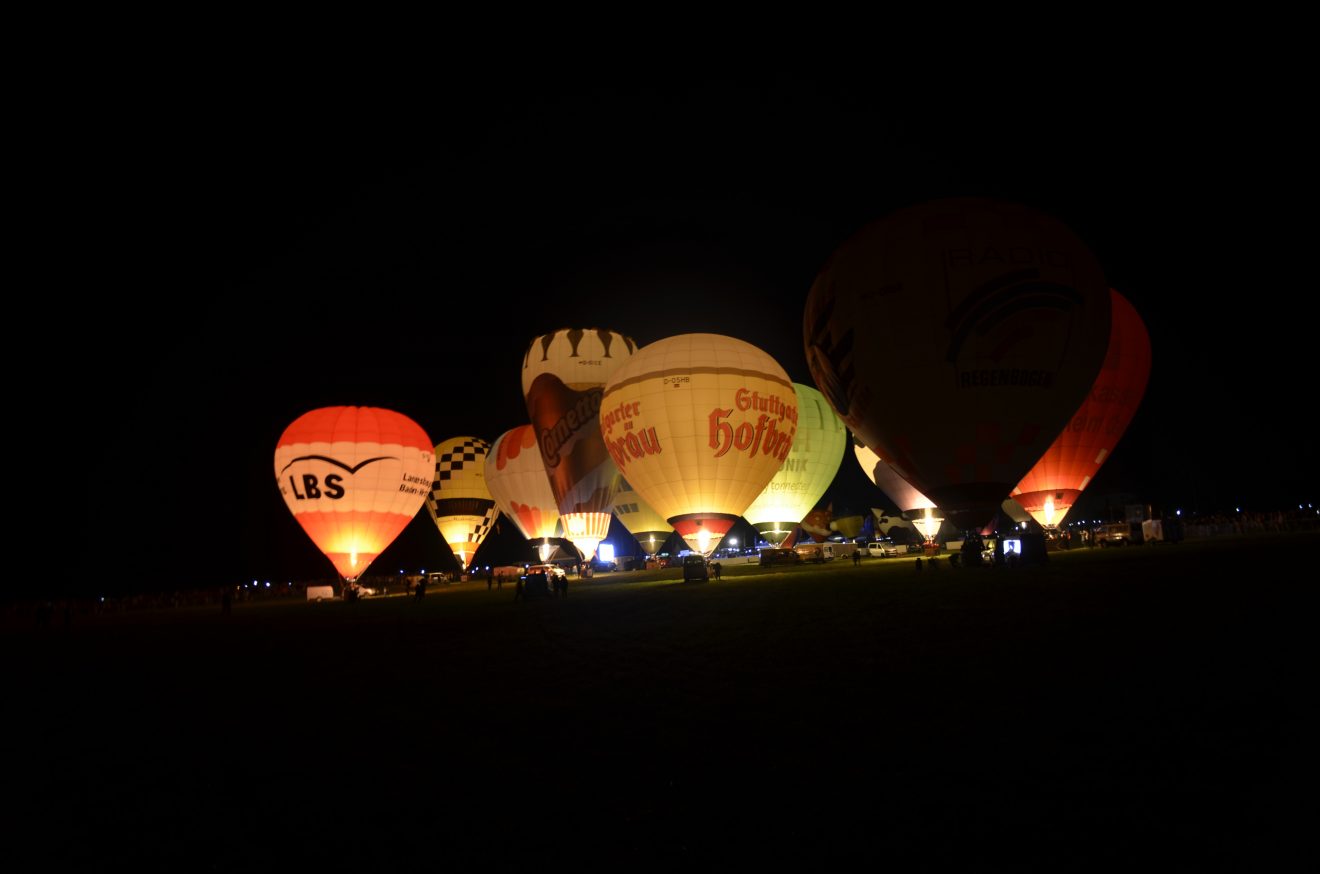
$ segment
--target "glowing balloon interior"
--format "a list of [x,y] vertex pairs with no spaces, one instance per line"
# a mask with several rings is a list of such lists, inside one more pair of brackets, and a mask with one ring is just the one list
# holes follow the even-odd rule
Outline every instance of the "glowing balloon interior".
[[295,519],[345,580],[355,581],[410,522],[428,496],[435,465],[431,441],[420,426],[404,415],[389,410],[367,407],[328,407],[305,413],[288,426],[276,445],[274,467],[278,488]]

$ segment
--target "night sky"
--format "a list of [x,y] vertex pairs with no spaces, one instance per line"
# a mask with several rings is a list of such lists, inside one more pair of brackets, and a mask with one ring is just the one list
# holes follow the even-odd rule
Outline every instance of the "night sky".
[[[1110,283],[1131,300],[1149,327],[1155,356],[1150,386],[1134,423],[1082,500],[1100,512],[1119,494],[1183,512],[1280,507],[1320,498],[1307,419],[1313,405],[1314,281],[1293,196],[1295,144],[1269,122],[1270,107],[1208,90],[1193,95],[1144,84],[1041,84],[986,101],[851,76],[563,76],[527,77],[516,88],[481,80],[452,81],[426,94],[359,90],[309,95],[310,87],[233,88],[222,79],[200,86],[126,160],[121,188],[149,218],[125,249],[135,282],[162,289],[168,305],[137,304],[128,288],[104,312],[129,313],[130,326],[97,339],[98,365],[71,389],[73,406],[97,418],[116,466],[90,465],[113,483],[116,507],[95,525],[93,541],[112,553],[130,543],[137,558],[114,572],[132,585],[180,585],[325,576],[330,567],[288,513],[273,482],[272,453],[282,429],[307,409],[336,404],[385,406],[413,417],[435,441],[462,433],[492,439],[527,419],[519,382],[520,357],[532,337],[561,326],[610,326],[645,344],[676,333],[707,331],[737,336],[770,352],[794,380],[811,384],[800,339],[803,304],[816,272],[833,248],[868,221],[898,207],[942,196],[990,196],[1027,203],[1063,219],[1095,251]],[[447,554],[424,509],[375,571],[439,562]],[[863,512],[874,490],[848,456],[831,497]],[[1222,136],[1226,124],[1266,136]]]

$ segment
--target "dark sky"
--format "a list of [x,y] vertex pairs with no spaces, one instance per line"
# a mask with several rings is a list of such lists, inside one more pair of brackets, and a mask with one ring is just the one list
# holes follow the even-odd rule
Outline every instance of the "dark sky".
[[[524,76],[514,85],[477,77],[404,92],[209,83],[167,106],[129,151],[116,190],[146,219],[124,248],[134,272],[103,313],[131,323],[95,344],[100,360],[72,396],[105,422],[122,472],[117,508],[94,535],[106,550],[128,541],[146,545],[131,573],[143,580],[186,583],[320,574],[329,566],[293,521],[274,486],[270,457],[286,424],[310,408],[341,404],[385,406],[412,416],[435,441],[462,433],[491,438],[526,420],[517,367],[531,337],[561,326],[611,326],[644,344],[675,333],[710,331],[739,337],[770,351],[795,381],[811,383],[802,349],[800,315],[814,275],[833,248],[868,221],[896,207],[941,196],[979,195],[1020,201],[1057,215],[1095,250],[1111,284],[1129,298],[1147,322],[1155,352],[1151,383],[1137,419],[1084,498],[1104,507],[1105,496],[1124,492],[1166,508],[1278,507],[1319,498],[1307,419],[1313,402],[1314,286],[1305,233],[1314,222],[1293,202],[1295,142],[1266,104],[1221,92],[1185,93],[1168,84],[1020,82],[999,88],[994,99],[859,76]],[[444,554],[424,511],[386,562],[420,564]],[[867,503],[866,483],[848,457],[836,491],[842,503]],[[137,281],[164,294],[165,311],[131,291]]]

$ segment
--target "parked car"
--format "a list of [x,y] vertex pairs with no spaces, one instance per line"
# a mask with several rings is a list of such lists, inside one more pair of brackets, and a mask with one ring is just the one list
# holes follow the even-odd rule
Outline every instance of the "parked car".
[[709,581],[709,566],[704,556],[697,554],[689,554],[683,558],[683,582],[694,581]]
[[868,551],[870,556],[877,557],[897,557],[901,552],[900,547],[891,541],[883,541],[873,542],[868,545]]

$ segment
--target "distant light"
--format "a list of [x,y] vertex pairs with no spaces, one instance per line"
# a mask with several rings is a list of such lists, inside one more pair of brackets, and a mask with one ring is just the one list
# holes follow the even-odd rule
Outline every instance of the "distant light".
[[104,602],[105,601],[105,597],[103,596],[100,597],[100,602]]
[[738,544],[737,537],[733,538],[730,538],[730,546],[736,548]]
[[607,563],[615,561],[615,549],[613,545],[603,541],[598,544],[597,551],[597,555],[600,560]]
[[266,583],[265,581],[265,587],[268,588],[269,588],[271,584],[270,583],[268,580]]
[[258,581],[254,579],[252,582],[252,585],[255,586],[257,585]]
[[1241,512],[1240,507],[1235,507],[1235,512]]
[[1176,515],[1179,516],[1181,515],[1181,510],[1179,509],[1177,510],[1176,511]]

